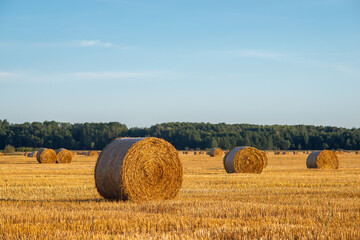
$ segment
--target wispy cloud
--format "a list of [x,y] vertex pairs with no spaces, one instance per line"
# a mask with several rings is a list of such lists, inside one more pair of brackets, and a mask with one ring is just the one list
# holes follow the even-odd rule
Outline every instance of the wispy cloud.
[[229,55],[233,55],[241,57],[252,58],[264,59],[269,60],[279,60],[286,57],[286,55],[281,53],[270,51],[259,49],[235,49],[235,50],[215,51],[209,51],[209,52],[214,54]]
[[82,72],[56,73],[41,73],[32,71],[18,72],[0,72],[0,82],[42,82],[58,82],[87,81],[92,81],[96,80],[105,81],[109,80],[114,81],[122,81],[126,80],[139,81],[157,81],[160,79],[167,79],[172,76],[171,72],[167,71],[104,71]]
[[127,78],[144,77],[148,77],[153,76],[160,73],[152,72],[138,72],[118,71],[105,71],[101,72],[77,72],[68,74],[69,78],[84,79],[122,79]]
[[112,42],[99,40],[72,40],[74,41],[54,42],[0,42],[0,48],[56,48],[60,47],[79,48],[114,48],[122,50],[132,50],[137,48],[133,46],[117,44]]
[[22,75],[18,73],[10,72],[8,72],[0,71],[0,80],[5,80],[14,78],[19,77],[23,76]]
[[109,42],[105,42],[98,40],[81,40],[83,41],[79,41],[75,43],[82,47],[109,47],[116,46],[113,43]]

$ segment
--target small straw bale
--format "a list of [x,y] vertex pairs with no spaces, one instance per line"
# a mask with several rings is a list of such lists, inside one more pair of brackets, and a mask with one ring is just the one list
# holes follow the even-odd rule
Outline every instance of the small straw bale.
[[4,155],[2,154],[4,153],[0,152],[0,156]]
[[174,199],[180,190],[183,179],[183,169],[178,152],[170,143],[162,139],[151,137],[146,138],[124,138],[114,140],[105,147],[97,161],[95,169],[95,181],[97,190],[104,198],[109,199],[125,200],[129,199],[135,201]]
[[356,151],[355,154],[359,154],[360,152],[360,151]]
[[260,174],[263,170],[267,163],[267,157],[264,152],[252,147],[248,147],[237,147],[233,149],[224,157],[223,162],[225,169],[227,173],[255,173]]
[[70,163],[72,160],[73,155],[69,150],[62,148],[56,150],[57,158],[57,163]]
[[339,160],[335,153],[332,151],[328,150],[325,150],[321,151],[315,151],[311,153],[308,157],[306,162],[307,168],[311,168],[328,169],[338,169],[339,165]]
[[30,153],[29,152],[28,157],[36,157],[38,152],[36,151],[34,151]]
[[219,148],[213,148],[209,151],[209,155],[212,157],[219,156],[223,156],[223,151]]
[[98,152],[96,151],[87,151],[89,152],[85,155],[90,156],[97,156],[95,157],[99,156]]
[[25,151],[24,156],[27,156],[27,152],[26,153]]
[[57,156],[56,152],[52,149],[45,148],[41,148],[37,153],[36,157],[38,162],[41,163],[56,163],[57,161]]
[[294,151],[293,154],[294,155],[298,155],[298,151]]

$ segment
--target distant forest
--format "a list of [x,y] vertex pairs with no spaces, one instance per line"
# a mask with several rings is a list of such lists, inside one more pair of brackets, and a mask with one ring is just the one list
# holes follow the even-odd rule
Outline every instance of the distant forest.
[[328,127],[305,125],[263,125],[241,124],[229,124],[221,123],[217,124],[205,123],[173,122],[154,125],[148,128],[129,128],[125,125],[117,122],[101,123],[74,123],[74,124],[51,121],[16,124],[12,124],[5,120],[0,120],[0,149],[4,149],[7,144],[13,146],[19,151],[31,148],[37,148],[44,147],[56,149],[62,147],[69,149],[79,150],[92,149],[100,150],[108,144],[113,139],[119,137],[142,137],[151,136],[165,139],[174,145],[178,150],[193,149],[206,149],[216,147],[224,149],[230,149],[236,146],[252,146],[264,150],[304,150],[337,149],[351,150],[360,149],[360,129],[352,129],[333,127]]

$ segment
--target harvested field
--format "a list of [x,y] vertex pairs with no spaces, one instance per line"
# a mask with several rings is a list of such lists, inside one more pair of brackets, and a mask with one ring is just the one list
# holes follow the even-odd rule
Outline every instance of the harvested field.
[[96,157],[74,156],[71,164],[51,164],[45,165],[37,164],[33,159],[22,156],[9,156],[5,155],[0,158],[0,239],[46,239],[50,236],[55,239],[238,239],[360,239],[360,156],[353,153],[339,154],[340,167],[336,170],[306,169],[307,155],[275,155],[270,153],[268,165],[261,174],[226,174],[221,157],[211,157],[207,155],[180,155],[184,169],[184,175],[182,187],[177,197],[173,200],[136,203],[131,201],[109,201],[100,196],[95,188],[94,173]]

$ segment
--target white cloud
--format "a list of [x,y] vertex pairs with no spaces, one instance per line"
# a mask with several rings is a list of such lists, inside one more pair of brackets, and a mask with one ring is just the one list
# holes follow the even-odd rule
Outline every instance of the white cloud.
[[77,72],[68,74],[70,78],[83,79],[122,79],[126,78],[143,77],[148,77],[152,75],[154,75],[154,73],[137,72],[117,71],[105,71],[101,72]]
[[234,55],[242,57],[255,58],[271,60],[278,60],[283,58],[287,56],[284,54],[270,51],[258,49],[237,49],[239,50],[220,51],[209,51],[212,53],[219,54]]
[[257,58],[266,59],[279,59],[285,57],[285,55],[283,54],[272,52],[268,51],[251,49],[246,49],[248,50],[237,50],[232,53],[234,54],[241,55],[241,56]]
[[114,46],[114,44],[110,42],[105,42],[98,40],[84,40],[77,42],[78,45],[82,47],[110,47]]
[[0,71],[0,80],[5,80],[13,78],[22,76],[22,75],[17,73],[11,72],[6,72]]
[[174,75],[168,71],[105,71],[83,72],[54,73],[43,73],[32,71],[26,71],[24,72],[0,72],[0,81],[5,82],[29,82],[38,83],[61,82],[84,81],[95,81],[117,80],[121,81],[125,80],[140,81],[158,81],[162,79],[169,79]]

